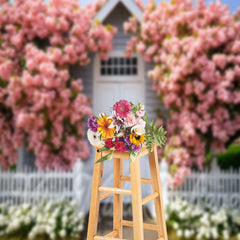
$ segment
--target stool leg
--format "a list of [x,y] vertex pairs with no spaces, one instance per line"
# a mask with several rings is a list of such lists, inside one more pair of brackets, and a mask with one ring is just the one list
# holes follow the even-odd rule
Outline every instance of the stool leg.
[[[123,198],[122,194],[114,194],[113,199],[113,230],[118,232],[118,235],[115,237],[122,239],[122,227],[121,223],[123,211]],[[114,159],[114,188],[122,188],[123,186],[122,182],[120,178],[122,176],[123,172],[123,160],[121,159]]]
[[161,181],[160,183],[159,167],[158,163],[157,150],[155,146],[154,148],[150,155],[149,156],[149,162],[152,180],[153,183],[152,184],[153,192],[158,192],[159,194],[160,195],[156,198],[154,200],[156,215],[158,228],[158,232],[159,240],[167,240],[167,233],[165,219],[163,202],[162,198]]
[[143,222],[142,203],[142,197],[141,184],[140,165],[140,159],[136,158],[134,162],[130,162],[131,185],[132,193],[132,200],[133,220],[133,226],[134,236],[134,240],[142,240],[144,239],[143,228]]
[[[92,189],[91,200],[89,216],[88,229],[87,240],[93,240],[97,232],[97,228],[99,211],[100,195],[100,193],[98,189],[101,185],[102,181],[103,167],[103,162],[101,162],[94,165],[94,171],[93,176]],[[96,151],[95,156],[95,162],[99,159],[101,158],[102,154]]]

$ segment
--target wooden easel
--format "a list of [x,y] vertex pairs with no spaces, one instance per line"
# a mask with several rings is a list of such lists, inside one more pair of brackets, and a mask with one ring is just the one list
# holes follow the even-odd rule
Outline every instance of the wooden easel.
[[[113,240],[122,239],[122,226],[133,227],[134,235],[134,240],[144,240],[144,228],[157,231],[158,233],[158,240],[168,240],[167,235],[164,212],[160,179],[158,162],[156,146],[155,145],[149,157],[149,162],[151,174],[151,179],[141,178],[140,171],[140,158],[148,153],[146,147],[142,147],[141,151],[135,161],[130,163],[130,177],[123,176],[123,159],[129,159],[128,153],[124,152],[119,153],[114,151],[113,155],[114,167],[114,181],[113,188],[101,186],[102,182],[103,166],[103,162],[95,164],[94,168],[91,200],[88,229],[87,240]],[[103,199],[113,194],[113,231],[105,236],[97,236],[97,228],[100,200]],[[157,225],[143,223],[142,205],[154,199],[155,206]],[[122,195],[124,194],[132,196],[132,201],[133,221],[127,221],[122,219],[123,205]],[[142,198],[141,183],[152,184],[153,193],[143,199]],[[95,162],[103,156],[109,153],[109,151],[99,152],[96,148]],[[131,190],[123,189],[123,181],[131,181]]]

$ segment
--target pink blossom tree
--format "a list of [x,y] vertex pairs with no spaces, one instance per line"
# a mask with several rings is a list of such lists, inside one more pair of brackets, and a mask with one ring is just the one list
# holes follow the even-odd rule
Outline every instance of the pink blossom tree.
[[128,56],[135,52],[142,54],[146,62],[154,62],[154,68],[148,73],[153,82],[153,88],[157,93],[161,102],[163,102],[168,114],[166,125],[168,132],[168,141],[163,153],[171,166],[173,177],[170,181],[171,186],[176,186],[182,183],[185,176],[190,173],[190,169],[194,166],[202,169],[206,154],[214,150],[220,153],[240,135],[240,8],[236,14],[232,15],[226,5],[222,5],[220,1],[206,5],[204,0],[197,0],[197,7],[194,6],[192,0],[172,0],[168,2],[161,2],[158,6],[151,0],[144,6],[143,2],[139,0],[138,4],[144,11],[143,19],[139,26],[135,18],[131,18],[124,25],[126,33],[133,33],[131,40],[128,44],[126,52]]
[[90,102],[84,94],[81,79],[72,79],[69,72],[70,66],[77,64],[82,67],[90,62],[89,52],[97,51],[103,59],[107,58],[107,52],[112,49],[112,39],[116,30],[110,26],[105,26],[93,21],[94,15],[101,6],[99,0],[81,9],[77,0],[52,0],[48,5],[41,0],[16,0],[12,3],[1,0],[0,5],[0,127],[1,131],[0,142],[0,164],[4,169],[17,162],[17,148],[23,144],[24,137],[27,142],[27,148],[35,153],[37,166],[42,169],[49,168],[70,169],[78,157],[85,159],[90,155],[88,145],[84,138],[84,118],[91,114]]

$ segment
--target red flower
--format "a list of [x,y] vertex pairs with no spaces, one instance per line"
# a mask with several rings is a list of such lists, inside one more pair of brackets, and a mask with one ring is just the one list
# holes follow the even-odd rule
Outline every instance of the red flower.
[[117,141],[115,147],[117,152],[124,152],[125,150],[125,146],[123,142],[121,141],[118,142]]
[[114,146],[114,144],[111,138],[109,138],[105,141],[105,145],[109,148],[115,147]]

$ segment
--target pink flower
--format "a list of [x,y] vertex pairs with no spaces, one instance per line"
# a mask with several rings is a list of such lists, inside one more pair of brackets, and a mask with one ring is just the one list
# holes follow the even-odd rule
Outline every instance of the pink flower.
[[131,110],[131,106],[130,103],[126,100],[120,100],[120,101],[115,103],[113,107],[113,110],[116,111],[116,115],[120,117],[121,118],[126,118],[128,114],[128,112],[129,114]]
[[140,110],[136,112],[137,116],[139,117],[143,117],[145,113],[143,110]]
[[127,115],[126,122],[126,126],[130,127],[138,123],[137,122],[135,115],[131,112]]
[[145,128],[146,122],[144,120],[140,118],[137,122],[137,124]]
[[137,52],[140,53],[144,53],[142,52],[146,49],[146,45],[142,42],[140,42],[137,46]]
[[223,54],[218,54],[213,56],[213,61],[219,68],[224,69],[226,65],[226,56]]

